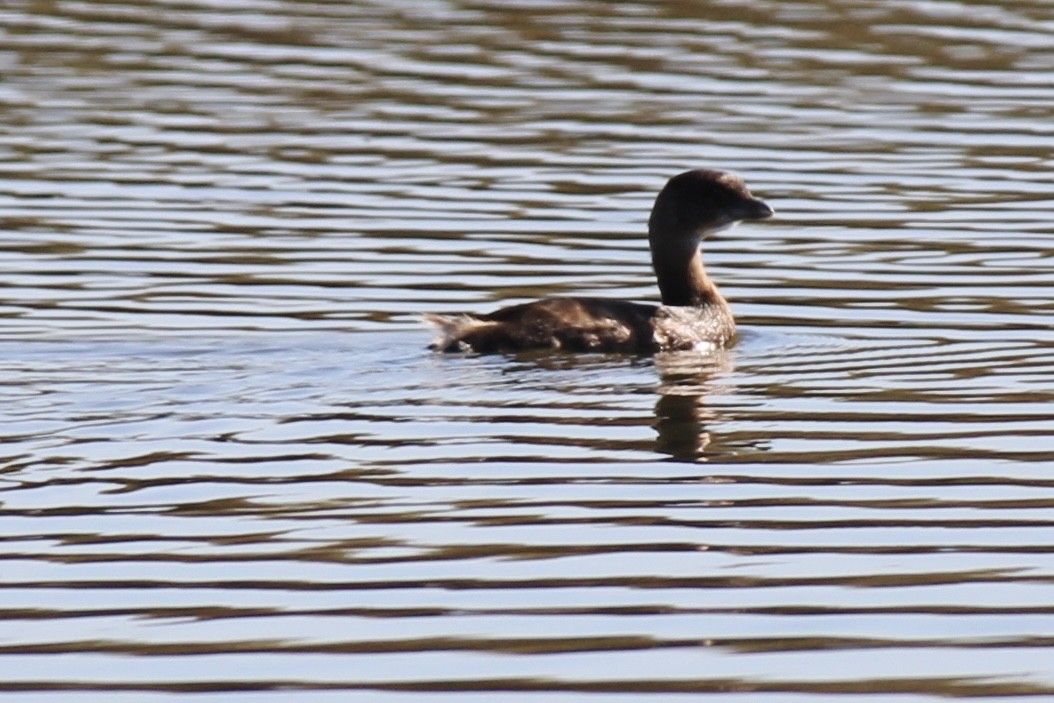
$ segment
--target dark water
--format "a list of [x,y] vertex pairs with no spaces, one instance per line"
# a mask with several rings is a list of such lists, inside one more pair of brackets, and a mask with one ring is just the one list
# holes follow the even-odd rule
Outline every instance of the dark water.
[[[0,699],[101,701],[344,702],[838,701],[1047,700],[1054,696],[1054,189],[1054,5],[1046,2],[310,2],[82,2],[0,4]],[[653,193],[675,172],[700,165],[735,170],[777,209],[777,219],[740,228],[707,245],[708,266],[737,311],[743,339],[718,355],[469,357],[432,355],[419,312],[478,311],[553,293],[655,299],[643,232]]]

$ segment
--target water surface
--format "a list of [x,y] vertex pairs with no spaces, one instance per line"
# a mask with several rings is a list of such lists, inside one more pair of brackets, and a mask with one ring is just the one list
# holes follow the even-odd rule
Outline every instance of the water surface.
[[[1054,568],[1054,310],[1050,175],[1054,162],[1054,7],[1036,2],[541,2],[81,2],[11,4],[0,9],[0,694],[5,701],[289,701],[546,701],[832,701],[1045,700],[1053,696]],[[444,356],[428,353],[420,312],[482,311],[551,294],[656,299],[643,233],[652,198],[668,176],[698,166],[733,169],[778,210],[775,220],[742,226],[707,244],[707,266],[735,307],[743,338],[721,354]]]

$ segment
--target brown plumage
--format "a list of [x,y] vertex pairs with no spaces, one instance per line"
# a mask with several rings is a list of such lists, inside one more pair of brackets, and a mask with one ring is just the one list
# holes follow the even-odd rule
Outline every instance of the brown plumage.
[[425,315],[426,320],[437,327],[441,335],[430,347],[440,351],[468,351],[486,353],[543,348],[577,351],[649,352],[710,347],[725,345],[735,336],[735,322],[730,308],[704,269],[700,248],[702,239],[744,220],[771,218],[773,209],[750,193],[743,181],[732,174],[710,170],[692,170],[671,178],[656,198],[649,221],[649,240],[652,261],[662,299],[662,306],[597,298],[549,298],[504,308],[488,314],[465,314],[453,316]]

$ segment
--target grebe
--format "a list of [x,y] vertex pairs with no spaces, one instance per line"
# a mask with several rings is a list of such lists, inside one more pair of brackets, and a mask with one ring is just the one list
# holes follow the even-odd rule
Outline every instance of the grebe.
[[762,200],[753,196],[740,178],[724,171],[697,169],[672,177],[657,196],[648,223],[651,257],[663,305],[646,304],[598,298],[557,297],[506,307],[488,314],[424,315],[441,333],[430,348],[446,352],[458,351],[485,353],[538,349],[605,352],[651,352],[671,350],[716,348],[728,344],[737,330],[731,309],[704,269],[700,246],[702,240],[741,221],[767,219],[774,211]]

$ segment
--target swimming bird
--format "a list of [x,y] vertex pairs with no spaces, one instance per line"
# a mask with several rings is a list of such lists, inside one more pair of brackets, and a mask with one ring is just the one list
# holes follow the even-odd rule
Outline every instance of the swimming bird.
[[657,196],[647,226],[652,263],[661,296],[662,305],[589,297],[553,297],[503,308],[487,314],[423,315],[440,333],[430,347],[438,351],[488,353],[538,349],[578,351],[652,353],[665,350],[712,349],[726,345],[735,337],[736,327],[731,308],[705,270],[700,244],[703,240],[742,221],[767,219],[774,214],[771,207],[751,193],[742,179],[732,173],[698,168],[670,178]]

